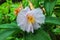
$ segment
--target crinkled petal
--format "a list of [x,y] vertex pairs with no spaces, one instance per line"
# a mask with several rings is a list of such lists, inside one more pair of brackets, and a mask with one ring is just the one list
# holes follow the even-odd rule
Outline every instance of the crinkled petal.
[[18,14],[19,15],[24,15],[24,17],[29,10],[30,12],[30,8],[29,7],[25,7],[27,8],[21,10]]
[[28,26],[26,30],[28,33],[31,32],[33,33],[34,32],[32,24],[28,24]]
[[24,31],[26,31],[26,28],[28,28],[28,24],[27,20],[26,15],[27,12],[31,10],[29,9],[31,8],[27,7],[26,8],[21,10],[18,14],[17,19],[17,23],[20,28]]
[[27,24],[27,20],[25,14],[24,16],[25,10],[23,10],[18,14],[17,19],[17,23],[20,28],[24,31],[26,30]]
[[35,30],[41,27],[38,23],[34,23],[33,26],[33,27]]
[[36,22],[41,24],[45,22],[45,17],[38,17],[40,18],[36,18]]
[[45,15],[44,17],[43,12],[40,8],[36,8],[38,9],[35,9],[31,11],[27,12],[33,15],[35,19],[36,22],[41,24],[44,23],[45,19]]
[[[34,31],[34,29],[36,29],[40,28],[40,25],[38,23],[42,24],[43,22],[44,24],[45,16],[43,14],[42,10],[39,8],[35,9],[30,11],[30,9],[31,8],[27,7],[26,8],[21,10],[18,14],[17,19],[17,23],[20,28],[24,31],[31,32],[33,33]],[[26,17],[26,13],[27,15],[28,13],[32,15],[33,15],[33,16],[35,19],[35,23],[33,24],[29,24]]]

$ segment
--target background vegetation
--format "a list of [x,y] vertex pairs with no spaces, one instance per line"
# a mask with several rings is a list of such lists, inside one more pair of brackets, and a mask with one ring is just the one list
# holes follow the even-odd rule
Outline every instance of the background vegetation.
[[44,15],[46,15],[45,24],[42,25],[41,29],[35,30],[35,33],[31,34],[33,33],[28,33],[24,32],[21,30],[20,29],[17,25],[16,21],[16,17],[17,17],[15,13],[14,14],[15,9],[19,7],[21,3],[25,9],[26,6],[29,6],[28,1],[29,0],[0,0],[0,40],[60,40],[60,0],[30,0],[35,8],[41,7],[40,8],[44,11]]

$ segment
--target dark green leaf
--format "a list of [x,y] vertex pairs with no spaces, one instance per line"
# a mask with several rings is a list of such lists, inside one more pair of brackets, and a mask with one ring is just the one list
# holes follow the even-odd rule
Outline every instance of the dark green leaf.
[[46,17],[46,18],[45,22],[48,23],[56,24],[60,25],[60,18],[52,17]]
[[45,0],[44,2],[44,6],[47,14],[45,15],[50,16],[52,15],[53,8],[54,8],[57,1],[55,0]]
[[54,9],[54,14],[57,16],[55,17],[59,17],[60,19],[60,4],[59,5],[58,3]]
[[37,30],[39,31],[35,31],[37,32],[33,34],[26,34],[25,36],[25,40],[51,40],[50,36],[44,31],[42,30]]
[[7,30],[0,31],[0,40],[6,40],[6,38],[12,34],[12,33],[16,31],[12,29],[9,29]]

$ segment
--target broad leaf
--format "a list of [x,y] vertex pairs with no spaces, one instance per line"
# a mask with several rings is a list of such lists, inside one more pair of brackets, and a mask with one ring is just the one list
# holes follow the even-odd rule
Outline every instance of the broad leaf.
[[50,16],[52,15],[52,13],[53,9],[57,1],[55,0],[45,0],[44,2],[44,6],[47,14],[45,15]]
[[16,31],[12,29],[5,29],[7,30],[0,31],[0,40],[6,40],[6,38],[12,34],[12,33]]
[[45,22],[48,23],[57,24],[55,25],[60,25],[60,18],[52,17],[46,17],[46,18]]
[[44,31],[40,29],[37,31],[35,32],[37,33],[31,34],[25,34],[25,40],[51,40],[50,36]]
[[18,28],[17,24],[14,22],[13,22],[9,24],[2,24],[1,23],[0,28]]

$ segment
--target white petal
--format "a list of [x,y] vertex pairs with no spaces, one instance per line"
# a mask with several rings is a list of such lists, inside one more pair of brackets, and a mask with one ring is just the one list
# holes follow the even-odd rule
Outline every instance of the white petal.
[[35,8],[37,9],[34,9],[28,12],[37,16],[36,14],[39,14],[41,17],[43,15],[43,11],[39,8]]
[[34,32],[32,24],[28,24],[28,26],[26,30],[28,33],[31,32],[33,33]]
[[17,23],[20,28],[24,31],[26,31],[28,27],[28,23],[26,17],[26,13],[31,10],[29,9],[31,8],[27,7],[26,8],[21,10],[18,14],[17,19]]
[[36,8],[38,9],[35,9],[31,11],[28,12],[31,13],[34,17],[36,21],[37,22],[41,24],[44,23],[45,19],[45,15],[44,17],[43,12],[40,8]]
[[33,26],[33,27],[35,30],[41,27],[38,23],[34,23]]
[[27,8],[21,10],[18,14],[19,15],[24,15],[24,17],[29,10],[30,12],[30,8],[29,7],[25,7]]
[[25,15],[23,13],[25,12],[23,10],[18,14],[17,19],[17,23],[20,28],[21,28],[24,32],[27,25],[27,21]]
[[35,16],[36,22],[41,24],[45,22],[45,16],[41,17],[36,17]]
[[45,19],[45,15],[44,17],[42,10],[39,8],[38,8],[34,10],[34,14],[33,14],[35,18],[36,22],[41,24],[44,23]]
[[30,25],[29,25],[26,30],[29,34],[30,31]]
[[34,33],[33,25],[31,23],[32,26],[30,28],[31,32]]

